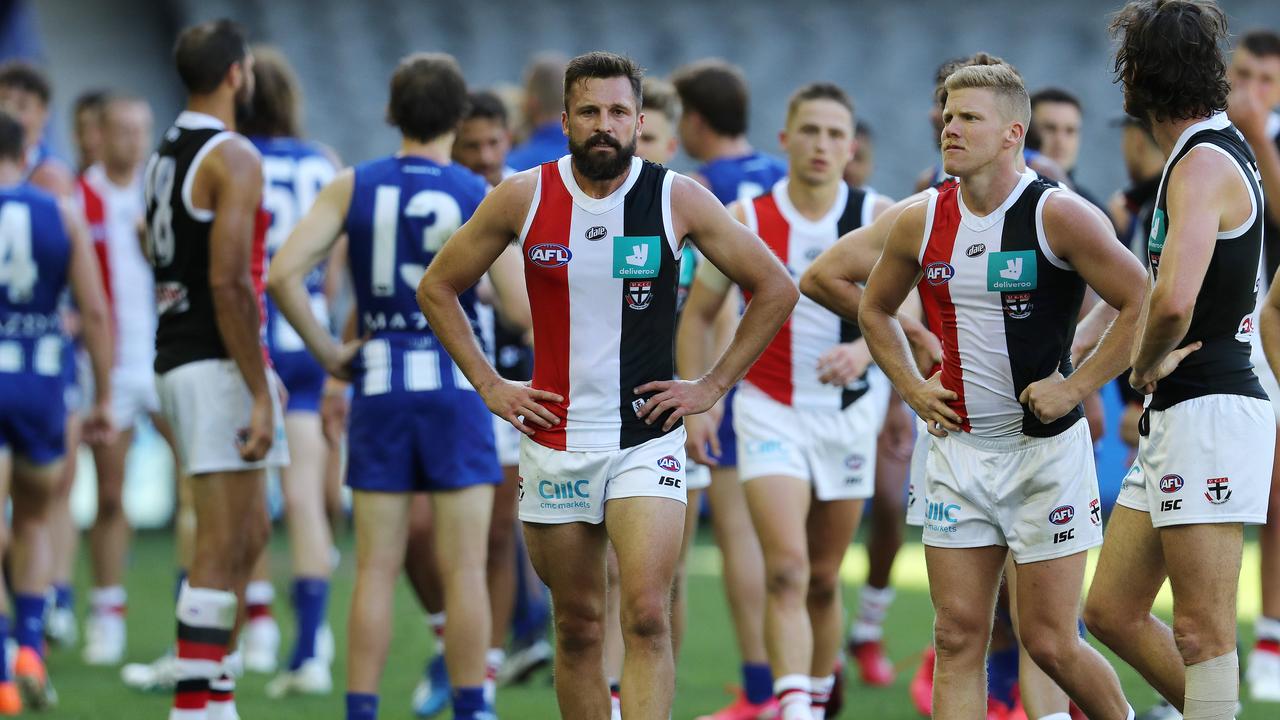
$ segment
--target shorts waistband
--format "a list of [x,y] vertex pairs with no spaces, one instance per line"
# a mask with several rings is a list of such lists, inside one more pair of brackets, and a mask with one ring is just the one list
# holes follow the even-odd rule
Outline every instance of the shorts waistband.
[[1078,433],[1080,426],[1085,422],[1082,418],[1067,429],[1055,435],[1044,437],[1034,437],[1021,434],[996,437],[978,436],[968,432],[948,432],[947,437],[979,449],[1001,452],[1011,452],[1023,450],[1054,442],[1073,433]]

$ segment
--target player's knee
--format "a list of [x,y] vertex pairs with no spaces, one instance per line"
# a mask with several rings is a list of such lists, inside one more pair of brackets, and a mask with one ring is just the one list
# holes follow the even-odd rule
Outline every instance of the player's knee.
[[1060,632],[1045,628],[1026,628],[1021,638],[1026,651],[1039,667],[1052,677],[1057,677],[1062,669],[1069,661],[1080,640],[1073,627],[1069,632]]
[[669,623],[670,609],[668,603],[668,597],[665,593],[653,592],[645,592],[642,597],[632,599],[625,604],[622,620],[623,631],[629,637],[635,639],[652,640],[669,636]]
[[1132,625],[1121,608],[1110,607],[1103,601],[1091,593],[1085,603],[1083,618],[1088,632],[1110,647],[1117,639],[1122,637],[1130,630]]
[[802,553],[776,555],[770,558],[766,565],[766,589],[769,594],[775,596],[802,596],[807,591],[809,582],[809,570],[807,561]]
[[118,519],[124,516],[124,510],[122,497],[118,494],[98,495],[97,508],[97,520],[99,523],[113,521]]
[[937,655],[944,659],[981,658],[985,652],[987,641],[986,624],[969,617],[939,613],[935,619],[934,630],[934,644]]
[[556,609],[555,616],[556,637],[560,652],[573,655],[589,652],[602,646],[603,640],[603,615],[598,611],[593,611],[583,606],[561,607]]
[[828,604],[835,600],[839,582],[838,568],[829,568],[814,566],[810,571],[808,586],[808,598],[811,603]]
[[1231,651],[1235,646],[1235,635],[1232,631],[1220,632],[1213,626],[1212,620],[1186,615],[1175,615],[1172,628],[1175,643],[1185,664],[1189,665],[1200,663]]

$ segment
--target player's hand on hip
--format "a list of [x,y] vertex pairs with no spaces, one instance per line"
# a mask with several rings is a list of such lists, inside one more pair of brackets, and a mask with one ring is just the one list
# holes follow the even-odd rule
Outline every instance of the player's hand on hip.
[[694,461],[704,465],[713,467],[718,465],[717,457],[721,454],[718,429],[722,414],[716,412],[716,408],[722,405],[722,401],[716,403],[713,408],[702,414],[686,416],[685,421],[685,427],[687,435],[685,446],[688,457]]
[[347,383],[331,378],[326,378],[320,405],[320,414],[322,422],[322,429],[327,443],[332,447],[336,447],[340,445],[345,434],[350,406]]
[[250,426],[245,430],[241,431],[240,440],[240,456],[244,461],[253,463],[264,460],[273,444],[275,427],[274,406],[270,394],[266,394],[254,398],[250,419]]
[[1186,346],[1174,350],[1164,357],[1162,361],[1152,370],[1140,373],[1136,367],[1131,371],[1129,381],[1133,389],[1146,395],[1154,393],[1159,381],[1174,372],[1184,359],[1189,355],[1202,347],[1202,342],[1196,341]]
[[533,435],[537,429],[550,429],[561,422],[560,418],[540,402],[545,402],[558,404],[563,403],[563,397],[557,394],[533,388],[527,383],[499,379],[480,392],[487,406],[494,414],[508,422],[525,435]]
[[350,381],[352,377],[354,360],[370,337],[366,336],[361,338],[348,341],[341,344],[336,349],[324,362],[326,372],[333,377],[345,381]]
[[665,414],[666,418],[662,426],[664,431],[669,431],[684,416],[707,412],[722,396],[705,381],[664,380],[650,382],[633,389],[637,396],[654,393],[637,412],[638,416],[651,426]]
[[860,338],[852,342],[839,344],[828,349],[818,358],[817,367],[820,382],[839,387],[844,387],[861,378],[873,361],[865,340]]
[[904,399],[925,423],[930,434],[940,437],[945,437],[948,431],[960,432],[962,419],[947,403],[959,398],[956,393],[944,387],[941,380],[941,370],[909,390],[904,395]]
[[1064,416],[1079,404],[1082,400],[1074,389],[1058,371],[1054,371],[1051,375],[1026,386],[1018,398],[1019,402],[1027,406],[1042,423],[1050,423]]
[[85,442],[93,446],[102,446],[107,445],[114,441],[116,435],[109,401],[103,401],[94,404],[84,421],[82,430]]
[[931,332],[925,331],[909,338],[909,343],[913,358],[919,371],[923,375],[929,374],[931,370],[941,364],[943,359],[941,343],[937,336]]

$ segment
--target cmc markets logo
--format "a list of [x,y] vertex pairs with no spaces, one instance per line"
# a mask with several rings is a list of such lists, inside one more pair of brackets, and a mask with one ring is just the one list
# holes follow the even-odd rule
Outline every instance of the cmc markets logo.
[[544,480],[539,482],[537,487],[539,495],[545,499],[565,500],[586,499],[590,498],[589,484],[587,480],[555,482]]
[[1052,524],[1060,526],[1068,524],[1075,518],[1075,508],[1071,505],[1063,505],[1053,509],[1049,515],[1049,520]]
[[572,252],[565,246],[552,243],[544,243],[532,247],[528,252],[529,259],[534,265],[544,268],[557,268],[565,265],[572,259]]
[[657,466],[661,469],[667,472],[677,472],[681,470],[682,465],[679,459],[672,455],[667,455],[657,461]]
[[934,286],[942,285],[948,283],[955,273],[954,268],[949,264],[945,262],[934,262],[925,267],[925,278],[929,285]]
[[585,231],[585,239],[589,241],[597,241],[604,238],[608,233],[606,226],[592,226]]
[[958,513],[961,508],[958,504],[950,504],[943,502],[926,501],[926,519],[955,525],[958,521]]
[[1159,487],[1162,492],[1168,494],[1176,493],[1184,487],[1185,483],[1184,479],[1180,476],[1175,474],[1169,474],[1162,477],[1159,483]]

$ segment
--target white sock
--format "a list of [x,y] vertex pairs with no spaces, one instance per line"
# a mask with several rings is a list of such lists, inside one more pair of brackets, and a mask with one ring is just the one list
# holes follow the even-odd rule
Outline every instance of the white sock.
[[896,594],[892,587],[879,589],[865,584],[860,591],[858,613],[850,631],[850,639],[854,644],[879,641],[883,635],[883,623]]
[[1280,619],[1276,619],[1263,616],[1259,616],[1255,622],[1255,636],[1256,640],[1263,641],[1280,642]]
[[245,601],[246,605],[270,605],[274,602],[275,594],[274,587],[269,581],[261,580],[248,582],[245,592]]
[[1226,654],[1187,667],[1185,698],[1183,715],[1185,720],[1233,720],[1239,698],[1239,668],[1237,654],[1234,650]]
[[122,613],[127,603],[127,592],[123,586],[117,586],[95,587],[90,590],[90,605],[94,614],[105,614],[113,611]]
[[436,643],[436,654],[443,655],[445,651],[445,636],[446,612],[427,614],[428,624],[433,633]]
[[483,690],[486,703],[492,708],[496,701],[496,681],[497,675],[506,657],[505,651],[501,648],[491,648],[486,653],[486,674],[483,686]]
[[810,677],[810,687],[811,709],[813,720],[825,720],[826,709],[835,683],[835,675],[829,675],[824,677]]
[[811,681],[809,676],[802,674],[793,674],[780,677],[774,681],[774,693],[779,703],[778,720],[812,720],[811,687]]

